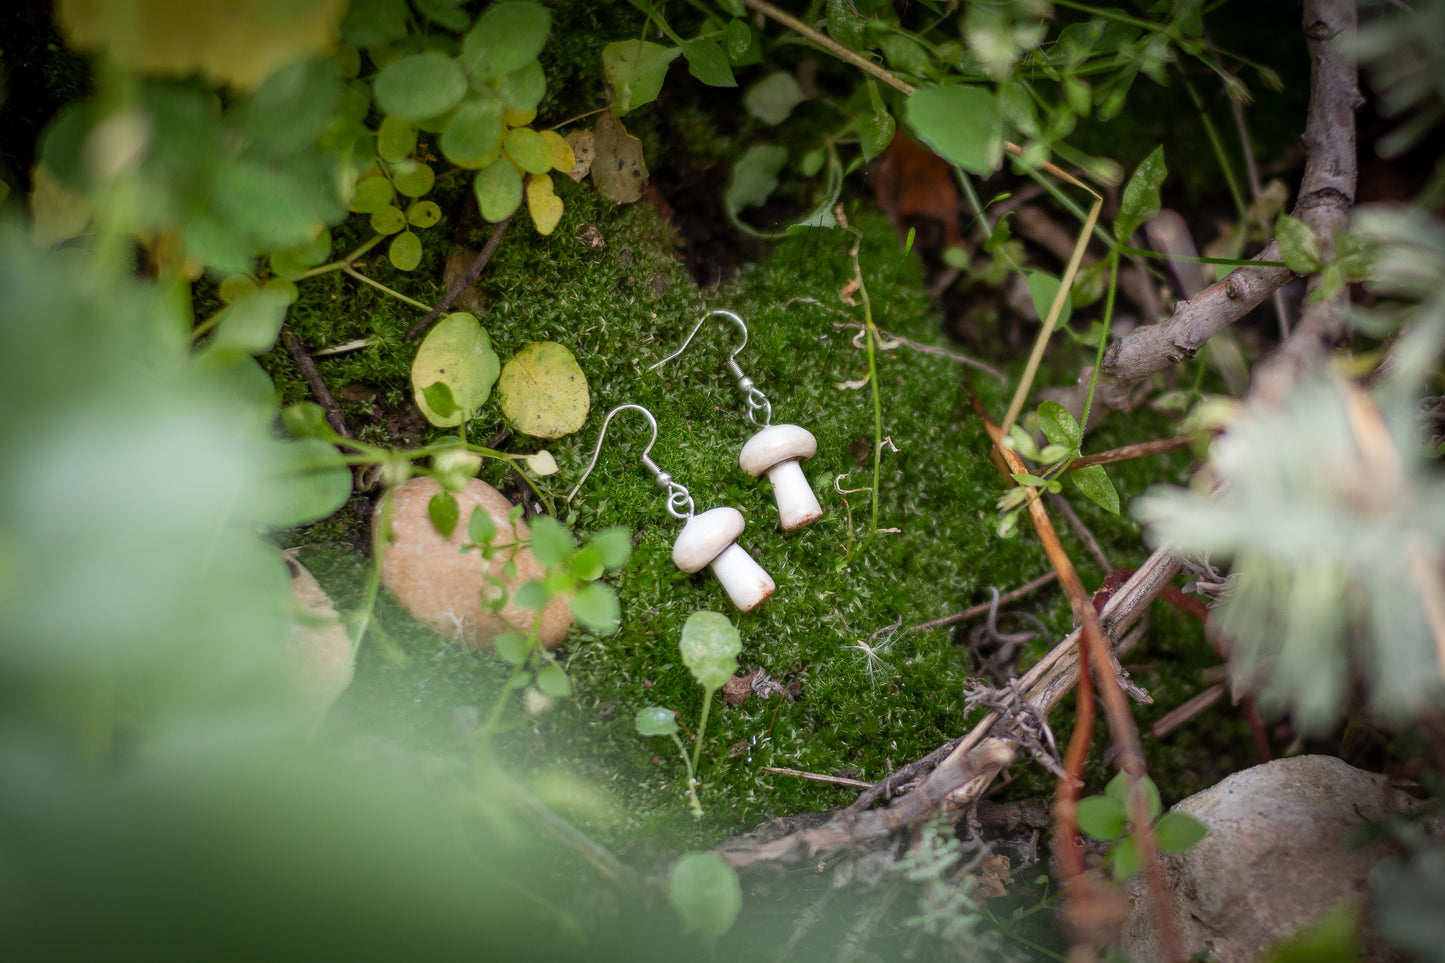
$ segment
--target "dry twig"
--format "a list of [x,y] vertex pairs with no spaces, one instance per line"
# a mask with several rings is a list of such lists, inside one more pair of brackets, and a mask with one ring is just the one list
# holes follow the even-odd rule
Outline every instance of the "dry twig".
[[448,291],[441,301],[417,322],[405,335],[405,340],[411,340],[433,322],[438,316],[455,302],[457,298],[475,282],[495,252],[503,236],[515,217],[515,213],[497,222],[489,238],[467,271]]
[[314,361],[297,336],[288,329],[283,328],[280,333],[280,338],[296,364],[313,395],[324,411],[327,422],[338,435],[348,439],[353,437],[346,423],[340,407],[319,373]]

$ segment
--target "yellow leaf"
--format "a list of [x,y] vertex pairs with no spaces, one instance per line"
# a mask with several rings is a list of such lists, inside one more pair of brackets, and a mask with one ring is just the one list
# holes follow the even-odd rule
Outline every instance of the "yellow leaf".
[[520,127],[530,125],[536,116],[536,109],[534,108],[524,111],[518,111],[507,107],[504,112],[504,122],[509,127]]
[[528,176],[526,192],[529,212],[539,234],[548,235],[555,229],[562,215],[564,207],[563,202],[555,194],[553,184],[549,176],[533,176]]
[[32,235],[38,245],[47,246],[78,236],[88,229],[94,208],[89,196],[70,190],[45,163],[39,162],[32,170],[32,191],[29,199],[32,219]]
[[304,57],[329,55],[337,46],[340,24],[348,9],[347,0],[135,0],[125,4],[106,0],[58,0],[55,17],[70,44],[83,52],[106,50],[119,65],[145,73],[179,75],[200,72],[218,82],[252,90],[277,69]]
[[590,406],[590,394],[585,376],[571,352],[563,345],[553,342],[536,342],[526,346],[503,367],[497,386],[503,413],[520,432],[539,438],[556,438],[578,431],[585,422]]
[[565,172],[569,172],[576,166],[577,160],[570,144],[560,135],[554,131],[544,130],[541,135],[551,149],[554,169]]

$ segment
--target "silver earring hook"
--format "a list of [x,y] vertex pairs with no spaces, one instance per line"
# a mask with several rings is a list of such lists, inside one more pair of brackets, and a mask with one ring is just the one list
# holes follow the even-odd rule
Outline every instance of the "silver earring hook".
[[[706,320],[714,316],[723,316],[733,321],[741,332],[742,340],[731,352],[725,362],[737,383],[738,387],[744,394],[748,409],[747,416],[750,421],[761,427],[767,427],[771,420],[771,406],[765,395],[755,385],[752,379],[746,376],[735,359],[747,344],[748,332],[746,324],[739,315],[724,309],[713,309],[702,316],[679,348],[646,370],[653,370],[674,359],[683,353]],[[759,422],[757,414],[760,410],[763,414],[763,420]]]
[[611,421],[619,412],[629,409],[640,411],[652,429],[651,436],[640,457],[640,461],[653,475],[658,485],[667,491],[667,511],[674,517],[680,519],[692,518],[694,511],[694,504],[689,492],[683,485],[674,481],[670,474],[663,471],[649,455],[657,439],[658,425],[652,413],[644,407],[636,404],[624,404],[614,408],[606,416],[590,461],[582,476],[566,497],[567,502],[571,501],[595,467]]

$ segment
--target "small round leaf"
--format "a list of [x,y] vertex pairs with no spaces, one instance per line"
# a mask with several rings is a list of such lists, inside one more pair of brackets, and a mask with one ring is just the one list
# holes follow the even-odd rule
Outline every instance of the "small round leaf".
[[625,528],[614,527],[605,529],[593,536],[589,544],[597,549],[604,567],[608,569],[618,569],[626,564],[632,551],[632,541],[630,532]]
[[563,202],[556,196],[551,178],[546,175],[532,175],[527,178],[526,191],[529,212],[538,233],[544,236],[550,235],[559,223],[564,210]]
[[[492,349],[489,336],[473,315],[461,311],[445,316],[428,332],[410,369],[415,401],[431,423],[439,427],[456,426],[469,419],[487,398],[500,370],[499,361]],[[425,389],[439,382],[446,383],[457,409],[444,415],[430,408],[424,395]]]
[[512,214],[522,202],[522,179],[516,168],[506,158],[500,158],[478,171],[474,180],[474,190],[482,216],[488,221],[497,222]]
[[387,179],[379,175],[371,175],[357,182],[350,208],[355,213],[374,213],[391,204],[394,194],[393,187]]
[[673,710],[658,706],[648,706],[638,711],[634,721],[634,727],[637,733],[644,736],[668,736],[679,732],[679,727]]
[[381,111],[407,121],[418,121],[441,114],[457,104],[466,92],[467,80],[459,63],[451,57],[437,51],[426,51],[405,56],[388,64],[378,75],[374,84],[374,97]]
[[389,250],[389,258],[394,267],[402,271],[410,271],[415,269],[420,263],[423,251],[421,241],[418,235],[408,230],[398,235],[391,244]]
[[528,640],[519,634],[511,633],[503,633],[493,637],[493,644],[496,652],[507,663],[515,666],[520,665],[526,660],[530,647]]
[[577,545],[571,534],[563,524],[551,516],[541,515],[531,521],[531,548],[538,561],[545,567],[561,565],[577,551]]
[[529,127],[520,127],[507,132],[504,141],[504,148],[511,159],[522,171],[533,174],[544,174],[551,170],[553,165],[552,149],[548,141],[537,132]]
[[438,141],[439,148],[447,159],[458,166],[472,168],[483,166],[479,162],[499,146],[502,137],[504,108],[502,102],[494,97],[486,97],[465,102],[449,120]]
[[377,132],[377,154],[386,161],[395,162],[409,157],[417,144],[417,128],[410,122],[394,116],[387,116],[383,120]]
[[279,444],[277,462],[282,471],[265,493],[271,497],[269,508],[262,520],[273,527],[290,527],[316,521],[330,515],[342,506],[351,495],[352,481],[351,473],[341,454],[333,445],[316,438],[304,438]]
[[549,662],[541,667],[537,672],[536,681],[538,688],[548,695],[561,698],[569,697],[572,693],[570,680],[561,666],[553,662]]
[[668,896],[671,903],[681,916],[688,930],[698,932],[706,941],[716,940],[730,929],[740,912],[742,905],[742,891],[736,871],[721,858],[712,852],[694,852],[683,855],[674,866],[669,876]]
[[696,680],[709,691],[721,688],[734,674],[738,668],[737,657],[742,647],[740,633],[728,618],[720,613],[705,610],[692,613],[684,623],[679,647],[683,661]]
[[609,635],[617,631],[620,623],[620,607],[616,596],[611,587],[604,583],[595,581],[584,584],[577,592],[572,601],[572,610],[577,619],[586,627],[598,635]]
[[434,495],[428,502],[428,514],[434,528],[445,538],[450,538],[459,520],[459,506],[455,499],[450,492],[443,490]]
[[435,182],[435,173],[429,165],[414,161],[402,161],[395,165],[393,172],[393,179],[397,192],[409,197],[421,197],[431,190]]
[[414,227],[425,228],[435,225],[441,219],[442,213],[439,205],[432,201],[419,201],[414,203],[407,209],[406,216],[407,221]]
[[536,60],[544,47],[550,28],[550,13],[538,3],[509,1],[489,5],[463,40],[461,61],[472,76],[498,77],[519,69]]
[[503,367],[498,384],[501,406],[504,414],[522,433],[541,438],[557,438],[579,430],[585,422],[590,406],[590,394],[586,378],[569,349],[555,342],[534,342],[524,348]]
[[372,229],[380,234],[389,235],[398,233],[406,227],[406,216],[400,209],[392,204],[375,212],[371,215],[370,222]]

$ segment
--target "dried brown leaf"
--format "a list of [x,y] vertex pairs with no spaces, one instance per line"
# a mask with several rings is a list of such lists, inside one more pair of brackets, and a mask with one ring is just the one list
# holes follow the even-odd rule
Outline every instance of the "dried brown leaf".
[[592,131],[595,151],[591,168],[591,175],[595,185],[605,197],[619,203],[630,203],[639,199],[647,182],[648,174],[640,141],[628,133],[620,121],[609,111],[603,111]]

